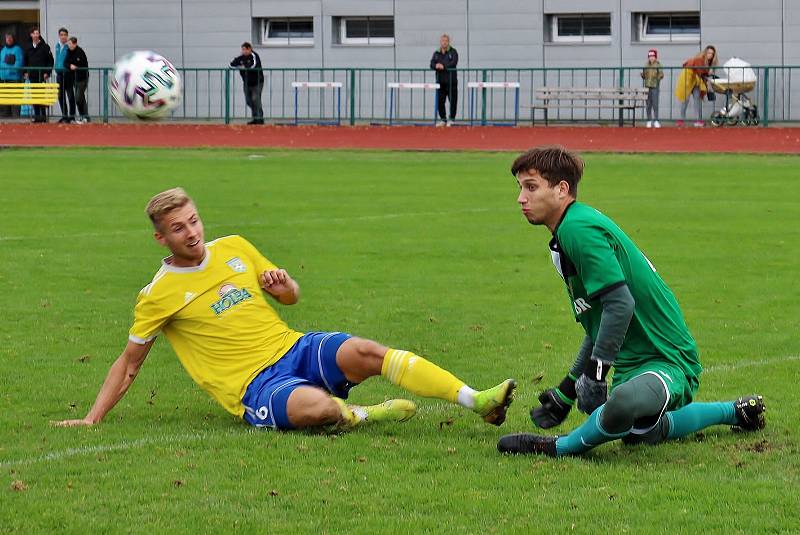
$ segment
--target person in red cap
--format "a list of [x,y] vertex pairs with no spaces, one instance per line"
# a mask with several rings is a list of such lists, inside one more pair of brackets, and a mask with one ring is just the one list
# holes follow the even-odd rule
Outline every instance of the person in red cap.
[[660,82],[664,76],[662,66],[658,60],[656,48],[648,50],[648,60],[641,74],[644,81],[644,87],[648,88],[648,95],[646,103],[647,122],[645,126],[650,127],[660,128],[660,123],[658,119],[659,93]]

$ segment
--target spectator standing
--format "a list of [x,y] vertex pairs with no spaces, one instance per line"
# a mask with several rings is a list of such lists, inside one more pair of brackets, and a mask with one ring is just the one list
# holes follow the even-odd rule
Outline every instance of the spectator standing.
[[[0,82],[15,83],[19,83],[22,81],[23,51],[21,47],[16,44],[13,34],[5,34],[5,42],[3,47],[0,51]],[[0,106],[0,116],[7,117],[18,117],[20,113],[19,106]]]
[[242,78],[246,105],[251,109],[253,119],[247,124],[256,125],[264,125],[261,97],[264,83],[264,76],[260,56],[253,50],[252,45],[248,42],[244,42],[241,47],[242,54],[231,61],[230,66],[238,69]]
[[66,67],[65,60],[68,50],[68,43],[69,33],[67,29],[63,27],[58,30],[58,41],[55,46],[54,63],[57,83],[59,84],[58,93],[58,101],[62,116],[58,123],[64,123],[69,122],[74,119],[74,113],[71,118],[68,113],[68,106],[65,83]]
[[703,51],[684,62],[682,70],[678,78],[674,94],[681,103],[681,120],[676,122],[676,126],[684,126],[688,104],[690,99],[694,101],[698,119],[694,123],[694,127],[704,127],[702,116],[702,99],[708,91],[706,82],[712,68],[718,64],[716,47],[709,45]]
[[[69,38],[68,45],[69,49],[64,62],[65,70],[64,78],[66,86],[66,92],[69,103],[69,118],[79,123],[85,123],[90,121],[86,96],[86,92],[89,80],[88,61],[85,52],[78,44],[78,39],[74,36]],[[76,117],[76,102],[77,107],[80,117]]]
[[[458,82],[457,75],[458,53],[450,44],[450,38],[448,34],[443,34],[440,38],[440,47],[434,52],[430,62],[430,68],[436,70],[436,81],[439,85],[437,106],[440,120],[435,124],[439,126],[452,126],[456,114],[458,95]],[[450,114],[446,116],[445,100],[449,100]]]
[[644,82],[644,87],[648,88],[648,95],[646,105],[647,120],[646,127],[651,127],[660,128],[660,123],[658,117],[660,83],[664,76],[662,66],[658,60],[656,48],[648,50],[648,60],[641,74]]
[[[25,51],[24,60],[25,69],[23,77],[33,83],[49,82],[51,72],[54,64],[54,59],[49,45],[41,38],[39,27],[33,27],[30,34],[31,38],[31,46]],[[43,105],[33,105],[34,117],[33,122],[39,123],[43,123],[47,122],[47,106]]]

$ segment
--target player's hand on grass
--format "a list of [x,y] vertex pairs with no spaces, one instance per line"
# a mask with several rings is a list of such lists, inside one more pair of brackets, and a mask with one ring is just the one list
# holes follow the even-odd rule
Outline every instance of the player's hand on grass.
[[95,423],[85,418],[83,419],[71,419],[59,421],[54,421],[50,423],[53,425],[59,427],[68,427],[91,426]]
[[608,395],[608,388],[605,378],[612,365],[591,357],[584,372],[578,379],[575,385],[577,396],[577,404],[579,411],[590,414],[595,410],[606,402]]
[[541,405],[531,410],[530,415],[534,424],[540,428],[547,429],[554,427],[562,423],[567,417],[572,406],[563,400],[555,388],[551,388],[541,393],[538,398]]

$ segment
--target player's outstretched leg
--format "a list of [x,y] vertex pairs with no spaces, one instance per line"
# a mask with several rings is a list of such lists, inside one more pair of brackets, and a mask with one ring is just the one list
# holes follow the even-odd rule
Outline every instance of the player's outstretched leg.
[[584,423],[567,435],[561,436],[551,436],[521,433],[502,436],[497,445],[498,451],[502,453],[513,454],[539,454],[553,457],[579,454],[599,445],[626,436],[628,431],[621,433],[610,433],[603,428],[600,419],[603,411],[607,403],[595,410]]
[[330,395],[322,389],[310,386],[299,386],[290,393],[286,402],[285,416],[276,414],[276,425],[282,429],[298,429],[324,427],[334,430],[344,430],[368,423],[383,421],[403,422],[413,417],[416,413],[416,406],[412,401],[401,399],[389,400],[377,405],[368,406],[348,405],[341,399]]
[[635,422],[650,418],[653,422],[657,421],[665,409],[669,398],[663,382],[655,374],[647,373],[636,377],[614,389],[606,403],[595,410],[583,424],[567,435],[558,437],[537,435],[527,433],[508,435],[500,438],[497,447],[501,453],[518,454],[542,454],[555,457],[560,456],[581,454],[598,445],[624,437],[632,431]]
[[735,401],[706,403],[700,402],[693,402],[677,410],[666,413],[652,429],[646,433],[637,435],[631,434],[622,439],[627,445],[641,444],[655,445],[667,440],[679,439],[714,425],[731,425],[733,429],[744,431],[755,431],[763,429],[766,425],[765,413],[766,409],[762,396],[758,395],[740,397]]
[[601,443],[620,438],[627,444],[657,444],[666,440],[678,439],[714,425],[728,425],[743,431],[754,431],[762,429],[766,426],[765,414],[766,408],[761,395],[753,395],[739,398],[730,402],[691,403],[678,410],[665,413],[651,430],[644,434],[638,435],[625,432],[617,434],[608,432],[604,427],[614,427],[601,419],[601,412],[609,403],[597,409],[585,423],[568,435],[559,437],[542,436],[525,433],[503,436],[498,444],[498,450],[504,453],[529,453],[556,456],[581,453]]
[[409,351],[389,349],[384,353],[381,374],[391,382],[400,386],[411,392],[421,396],[442,399],[470,409],[479,415],[488,423],[499,426],[505,421],[507,408],[512,403],[516,385],[514,379],[507,379],[495,387],[482,391],[476,391],[448,371]]
[[758,395],[741,397],[734,401],[724,402],[711,402],[707,403],[693,402],[676,411],[670,412],[666,415],[669,421],[669,430],[667,434],[667,439],[675,439],[683,437],[714,425],[729,425],[744,431],[754,431],[762,429],[766,426],[765,412],[766,408],[762,396]]
[[505,421],[506,411],[513,400],[516,383],[513,379],[508,379],[495,387],[482,391],[475,391],[448,371],[409,351],[390,349],[373,341],[356,338],[351,338],[340,346],[336,356],[337,364],[350,382],[357,383],[371,376],[382,375],[391,382],[419,396],[445,400],[468,408],[479,415],[488,423],[499,426]]

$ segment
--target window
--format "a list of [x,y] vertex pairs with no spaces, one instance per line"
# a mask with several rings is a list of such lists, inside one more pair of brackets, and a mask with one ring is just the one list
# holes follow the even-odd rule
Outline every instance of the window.
[[263,19],[262,40],[262,44],[280,46],[305,46],[314,44],[314,37],[313,18],[273,18]]
[[338,23],[338,43],[352,45],[394,45],[394,22],[393,17],[341,17],[335,20],[335,24]]
[[640,42],[648,41],[671,42],[700,42],[700,12],[681,12],[679,13],[637,13],[634,18],[637,27],[634,33]]
[[560,43],[606,43],[611,41],[611,15],[607,13],[600,13],[596,14],[572,14],[548,15],[549,21],[547,27],[550,31],[549,41]]

